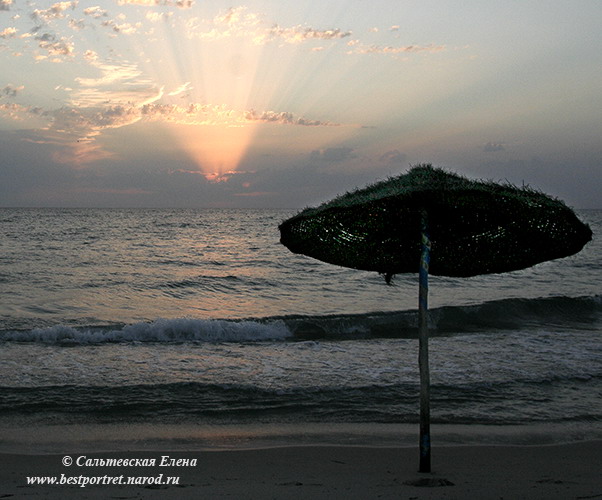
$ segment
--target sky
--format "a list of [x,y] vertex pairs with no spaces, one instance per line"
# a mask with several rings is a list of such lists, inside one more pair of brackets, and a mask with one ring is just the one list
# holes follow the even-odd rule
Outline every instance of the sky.
[[99,207],[189,207],[298,208],[318,204],[346,191],[407,171],[413,165],[426,162],[470,177],[524,184],[561,198],[574,208],[602,208],[602,2],[598,0],[415,1],[395,0],[259,0],[226,2],[206,0],[138,0],[66,1],[0,0],[0,206]]

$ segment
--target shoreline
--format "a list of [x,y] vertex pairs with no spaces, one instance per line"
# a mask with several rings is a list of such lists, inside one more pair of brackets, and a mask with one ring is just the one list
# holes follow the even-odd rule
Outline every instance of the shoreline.
[[[146,498],[230,498],[251,499],[274,498],[392,498],[436,499],[475,498],[483,499],[518,498],[539,499],[602,498],[602,440],[564,444],[530,445],[519,446],[489,445],[433,446],[433,473],[418,474],[418,447],[379,447],[344,445],[291,445],[272,448],[189,451],[120,451],[116,452],[71,454],[72,465],[64,465],[65,455],[44,455],[0,454],[0,498],[32,496],[54,499],[84,495],[89,498],[127,497]],[[152,484],[116,485],[112,484],[62,485],[26,485],[28,476],[89,478],[108,477],[160,477],[179,477],[179,485]],[[106,466],[106,460],[121,460],[121,466]],[[159,465],[163,455],[169,456],[167,467]]]
[[[30,419],[23,421],[0,421],[0,454],[37,455],[72,453],[89,453],[166,450],[184,452],[209,451],[234,451],[297,446],[353,446],[383,448],[412,448],[418,444],[418,423],[278,423],[210,424],[151,422],[123,422],[72,424],[62,423],[51,424]],[[557,445],[602,440],[602,425],[595,422],[573,422],[558,424],[549,423],[512,425],[458,424],[431,424],[432,447],[465,446],[504,446]]]

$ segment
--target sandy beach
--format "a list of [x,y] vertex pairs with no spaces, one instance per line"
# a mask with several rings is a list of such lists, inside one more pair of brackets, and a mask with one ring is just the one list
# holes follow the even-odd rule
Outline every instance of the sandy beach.
[[[340,446],[295,446],[250,450],[179,452],[147,452],[81,453],[70,455],[32,455],[0,454],[0,498],[221,498],[252,499],[306,498],[459,499],[469,498],[490,499],[589,499],[602,498],[602,441],[540,446],[450,446],[433,449],[433,473],[420,475],[417,471],[417,452],[415,448],[387,448]],[[30,476],[50,477],[67,484],[27,485]],[[179,485],[147,484],[152,478],[165,482],[177,476]],[[110,484],[111,482],[126,481],[132,476],[139,484]],[[120,461],[119,465],[109,466],[107,460]]]

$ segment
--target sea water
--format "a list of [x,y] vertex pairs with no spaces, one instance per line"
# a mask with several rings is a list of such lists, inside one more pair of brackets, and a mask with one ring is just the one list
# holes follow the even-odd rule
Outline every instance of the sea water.
[[[70,440],[143,447],[153,440],[173,446],[216,446],[285,436],[320,441],[344,432],[347,443],[364,434],[370,442],[408,435],[418,421],[417,312],[417,275],[397,275],[390,286],[377,274],[337,267],[291,253],[279,243],[278,224],[295,212],[278,210],[0,209],[0,450],[52,450]],[[602,261],[602,211],[588,210],[578,214],[594,230],[594,239],[579,254],[511,273],[467,278],[430,277],[430,314],[431,420],[442,439],[497,442],[548,441],[602,438]]]

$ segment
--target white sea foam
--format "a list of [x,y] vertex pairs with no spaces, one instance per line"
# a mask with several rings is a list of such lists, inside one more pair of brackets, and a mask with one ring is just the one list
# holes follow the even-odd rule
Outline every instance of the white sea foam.
[[282,321],[263,323],[256,321],[242,321],[208,320],[185,318],[177,319],[159,319],[150,323],[141,322],[118,328],[97,327],[75,328],[61,325],[45,328],[39,328],[28,331],[21,331],[5,332],[2,336],[3,340],[27,342],[58,343],[87,344],[113,342],[188,342],[192,341],[219,342],[237,342],[276,340],[282,340],[293,335]]

